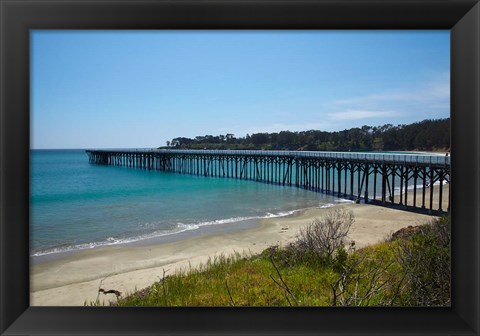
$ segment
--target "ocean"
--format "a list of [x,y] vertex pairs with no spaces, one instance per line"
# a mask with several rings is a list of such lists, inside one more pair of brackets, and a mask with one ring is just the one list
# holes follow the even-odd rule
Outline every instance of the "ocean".
[[221,178],[185,175],[167,172],[151,171],[124,167],[106,166],[89,164],[85,150],[32,150],[30,160],[30,253],[33,258],[111,245],[139,243],[151,241],[166,241],[173,239],[182,239],[210,232],[228,231],[257,226],[262,218],[285,216],[302,209],[314,207],[328,207],[344,200],[328,195],[298,188],[229,178]]

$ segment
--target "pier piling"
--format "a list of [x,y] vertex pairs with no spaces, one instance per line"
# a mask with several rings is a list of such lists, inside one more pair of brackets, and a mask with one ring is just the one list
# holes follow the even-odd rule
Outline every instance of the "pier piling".
[[[402,209],[443,213],[450,210],[449,195],[444,195],[444,184],[450,183],[450,157],[421,155],[403,155],[324,152],[233,150],[168,150],[153,149],[149,150],[86,150],[90,164],[119,166],[202,176],[244,179],[287,186],[293,186],[346,198],[352,201],[397,206]],[[421,205],[416,202],[417,192],[421,192]],[[446,196],[448,203],[446,210],[442,203]]]

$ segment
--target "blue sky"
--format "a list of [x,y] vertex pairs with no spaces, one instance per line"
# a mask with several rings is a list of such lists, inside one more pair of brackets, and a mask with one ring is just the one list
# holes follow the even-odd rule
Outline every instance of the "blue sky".
[[233,133],[237,137],[259,132],[300,131],[314,129],[333,131],[366,125],[405,124],[432,118],[444,118],[450,116],[450,31],[59,31],[36,30],[31,33],[31,148],[125,148],[162,146],[171,138]]

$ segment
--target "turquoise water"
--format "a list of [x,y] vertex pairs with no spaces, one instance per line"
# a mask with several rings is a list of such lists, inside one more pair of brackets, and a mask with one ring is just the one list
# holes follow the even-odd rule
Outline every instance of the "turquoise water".
[[242,222],[287,215],[298,209],[334,205],[339,199],[332,196],[297,188],[233,179],[185,175],[166,172],[151,171],[122,167],[91,165],[84,150],[31,150],[30,223],[31,255],[35,256],[145,240],[154,237],[172,236],[187,232],[194,234],[202,228],[220,226],[235,228]]

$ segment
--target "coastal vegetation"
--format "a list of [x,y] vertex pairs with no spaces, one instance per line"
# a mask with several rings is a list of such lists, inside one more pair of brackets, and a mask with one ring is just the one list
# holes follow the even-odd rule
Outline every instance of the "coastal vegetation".
[[318,130],[313,130],[297,132],[283,131],[276,133],[256,133],[237,138],[234,134],[197,136],[194,138],[178,137],[166,142],[167,146],[162,148],[187,149],[243,149],[268,150],[351,151],[448,151],[450,147],[450,118],[443,119],[429,119],[406,125],[398,125],[386,124],[382,126],[363,126],[341,131],[330,132]]
[[[450,306],[450,223],[448,217],[437,218],[420,226],[404,228],[394,233],[383,242],[357,250],[353,241],[346,242],[348,231],[355,219],[352,213],[341,208],[337,208],[318,218],[300,232],[298,239],[287,246],[273,246],[256,255],[244,255],[237,253],[232,256],[219,255],[197,268],[186,269],[182,272],[169,275],[166,269],[159,276],[159,280],[147,288],[118,298],[110,304],[118,306]],[[94,305],[102,304],[97,300]]]

